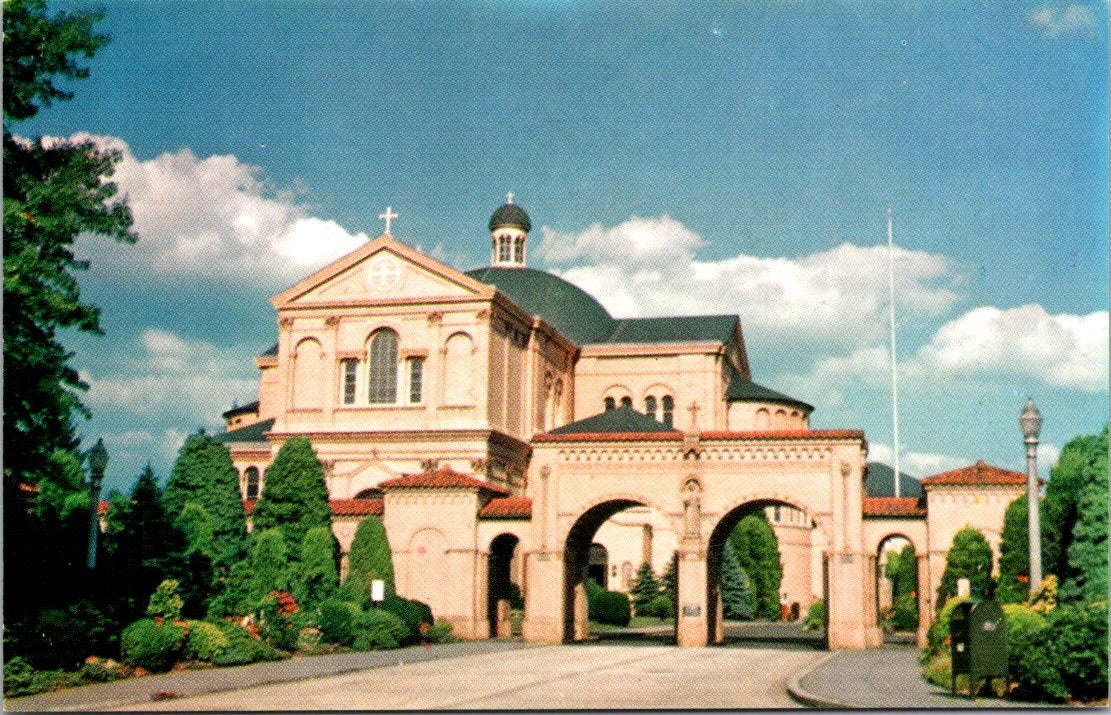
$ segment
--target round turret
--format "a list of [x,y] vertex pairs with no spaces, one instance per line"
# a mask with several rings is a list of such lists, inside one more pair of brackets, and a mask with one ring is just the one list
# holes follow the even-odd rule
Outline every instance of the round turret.
[[531,228],[531,222],[526,212],[513,202],[513,193],[508,193],[506,202],[494,212],[489,221],[489,229],[491,233],[491,266],[524,268],[525,264],[525,246],[528,232]]

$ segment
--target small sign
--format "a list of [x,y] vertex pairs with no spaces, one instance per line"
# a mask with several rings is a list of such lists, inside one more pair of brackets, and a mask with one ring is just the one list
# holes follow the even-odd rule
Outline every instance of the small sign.
[[373,580],[371,584],[371,600],[376,603],[384,601],[384,580]]
[[701,607],[698,605],[684,605],[682,609],[682,615],[685,617],[697,617],[701,615]]

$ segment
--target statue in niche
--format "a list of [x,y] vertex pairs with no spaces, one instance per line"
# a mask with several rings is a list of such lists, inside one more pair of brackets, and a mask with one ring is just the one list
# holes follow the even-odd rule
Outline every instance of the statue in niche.
[[700,535],[700,499],[701,487],[697,480],[691,479],[686,482],[683,487],[684,523],[684,538],[693,539],[698,539]]

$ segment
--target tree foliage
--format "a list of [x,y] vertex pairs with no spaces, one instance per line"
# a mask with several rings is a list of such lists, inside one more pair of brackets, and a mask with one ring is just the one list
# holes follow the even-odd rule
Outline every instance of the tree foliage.
[[755,615],[755,601],[751,579],[741,566],[737,558],[731,540],[726,540],[723,550],[720,568],[720,588],[724,617],[734,619],[751,620]]
[[276,528],[281,530],[287,544],[298,549],[308,530],[318,527],[331,528],[331,514],[323,467],[306,437],[293,437],[286,441],[265,473],[262,493],[252,515],[254,529]]
[[1086,480],[1077,505],[1077,517],[1067,555],[1071,576],[1061,585],[1061,600],[1066,603],[1090,603],[1107,600],[1108,586],[1108,512],[1107,508],[1108,490],[1108,431],[1106,425],[1094,445],[1093,453],[1084,471]]
[[982,594],[990,579],[992,570],[992,554],[990,546],[984,537],[978,530],[967,526],[955,534],[946,558],[946,564],[938,590],[936,602],[942,605],[957,594],[957,581],[962,578],[968,578],[971,590],[974,595]]
[[181,514],[186,504],[195,503],[207,512],[212,538],[212,563],[215,570],[214,577],[219,581],[226,578],[232,566],[245,556],[247,542],[246,521],[239,489],[238,476],[226,447],[219,441],[200,430],[186,438],[171,471],[163,496],[163,503],[168,514]]
[[777,619],[779,615],[779,590],[782,578],[782,568],[777,540],[774,531],[762,513],[748,515],[741,519],[729,537],[734,547],[739,564],[753,582],[756,604],[756,617],[760,618]]
[[363,600],[369,600],[369,591],[373,580],[383,580],[385,585],[385,595],[389,597],[395,593],[394,576],[390,547],[384,525],[379,517],[371,515],[364,518],[359,524],[354,535],[348,557],[348,580],[354,575],[361,582],[366,593]]
[[336,540],[330,529],[322,527],[315,527],[307,532],[301,545],[294,594],[299,604],[306,609],[314,608],[332,596],[338,588],[338,573],[335,562]]
[[75,272],[87,269],[88,263],[75,257],[72,244],[79,234],[98,235],[129,243],[137,239],[130,230],[132,218],[124,200],[116,200],[116,186],[107,180],[120,156],[89,141],[25,139],[14,136],[8,129],[13,122],[33,117],[41,107],[72,95],[56,86],[57,79],[79,79],[88,75],[77,59],[92,56],[108,39],[91,31],[100,17],[97,13],[48,14],[43,0],[10,0],[4,4],[4,298],[4,421],[5,477],[19,483],[35,483],[53,450],[77,448],[72,417],[89,415],[78,394],[87,388],[69,362],[72,356],[57,339],[60,330],[71,329],[100,335],[98,308],[82,302]]
[[648,604],[660,593],[660,585],[649,562],[645,561],[639,566],[630,590],[630,595],[638,613],[645,609]]
[[[996,594],[997,600],[1003,603],[1022,603],[1030,593],[1029,532],[1027,497],[1022,495],[1010,503],[1005,511],[1000,543],[999,570],[998,586]],[[1043,535],[1042,544],[1044,550],[1045,540]]]
[[1091,480],[1095,462],[1101,453],[1106,457],[1106,441],[1100,446],[1100,435],[1087,435],[1073,438],[1063,447],[1056,464],[1050,471],[1050,477],[1045,487],[1044,508],[1040,518],[1043,537],[1043,572],[1057,574],[1059,582],[1063,583],[1075,575],[1068,563],[1068,550],[1072,540],[1073,530],[1078,518],[1078,506],[1085,483]]

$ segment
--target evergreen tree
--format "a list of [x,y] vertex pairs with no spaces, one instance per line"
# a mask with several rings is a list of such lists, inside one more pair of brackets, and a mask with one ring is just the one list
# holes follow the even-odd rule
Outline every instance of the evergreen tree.
[[961,578],[969,579],[971,590],[974,595],[982,594],[989,581],[992,570],[992,554],[991,549],[983,535],[977,530],[970,527],[965,527],[956,533],[946,559],[946,565],[942,575],[936,601],[939,610],[944,606],[947,600],[957,594],[957,581]]
[[202,507],[209,517],[213,543],[213,562],[217,584],[226,578],[233,564],[241,560],[247,551],[246,522],[239,486],[238,476],[226,447],[222,443],[200,430],[188,437],[179,452],[163,495],[163,503],[167,513],[180,515],[186,503],[192,502]]
[[265,473],[263,490],[252,514],[254,529],[280,529],[287,544],[294,548],[299,547],[309,529],[320,527],[331,529],[331,514],[323,468],[307,437],[293,437],[286,441]]
[[385,529],[380,518],[374,515],[365,517],[359,524],[353,538],[348,558],[348,579],[357,574],[367,592],[364,601],[369,598],[369,591],[373,580],[382,580],[385,585],[385,597],[395,595],[394,574],[390,548]]
[[[998,585],[996,595],[998,601],[1002,603],[1022,603],[1030,594],[1030,573],[1028,536],[1029,532],[1027,497],[1022,495],[1010,503],[1005,511],[1000,543],[999,570]],[[1046,546],[1043,529],[1042,547]]]
[[751,620],[755,614],[751,580],[748,575],[740,565],[731,541],[726,540],[723,550],[720,569],[720,588],[724,617],[733,619]]
[[[1063,448],[1046,484],[1040,521],[1043,537],[1043,573],[1056,574],[1061,584],[1075,575],[1068,566],[1068,550],[1078,515],[1078,504],[1092,464],[1101,452],[1099,435],[1088,435],[1073,438]],[[1105,448],[1101,451],[1106,454]]]
[[668,564],[659,580],[660,592],[665,595],[674,600],[676,599],[676,559],[672,558],[668,560]]
[[1092,603],[1107,600],[1108,586],[1108,512],[1107,508],[1108,490],[1108,432],[1106,426],[1094,446],[1092,458],[1085,470],[1086,482],[1078,504],[1078,515],[1067,554],[1071,576],[1061,587],[1061,600],[1067,603]]
[[761,512],[743,517],[730,535],[739,564],[753,582],[756,617],[774,619],[779,618],[779,590],[782,578],[782,568],[778,546],[774,531]]
[[316,527],[308,531],[301,545],[296,582],[294,588],[294,594],[298,603],[306,609],[314,608],[335,593],[338,587],[338,574],[335,563],[336,542],[331,530],[321,527]]
[[217,591],[217,548],[212,526],[212,520],[206,509],[194,502],[187,502],[173,523],[181,545],[180,550],[170,555],[171,563],[169,570],[179,584],[179,593],[185,604],[183,611],[190,617],[200,618],[206,613],[209,602]]
[[660,585],[655,576],[650,563],[646,561],[639,567],[633,582],[630,594],[639,614],[660,592]]
[[113,589],[127,620],[138,617],[149,594],[166,578],[170,570],[170,553],[181,548],[177,541],[178,535],[162,505],[161,492],[149,463],[137,480],[128,497],[116,496],[111,499],[105,527],[105,569],[110,575],[108,582]]
[[272,528],[254,532],[251,546],[247,560],[245,600],[241,605],[244,611],[253,610],[258,604],[271,590],[290,591],[292,568],[289,547],[280,529]]

